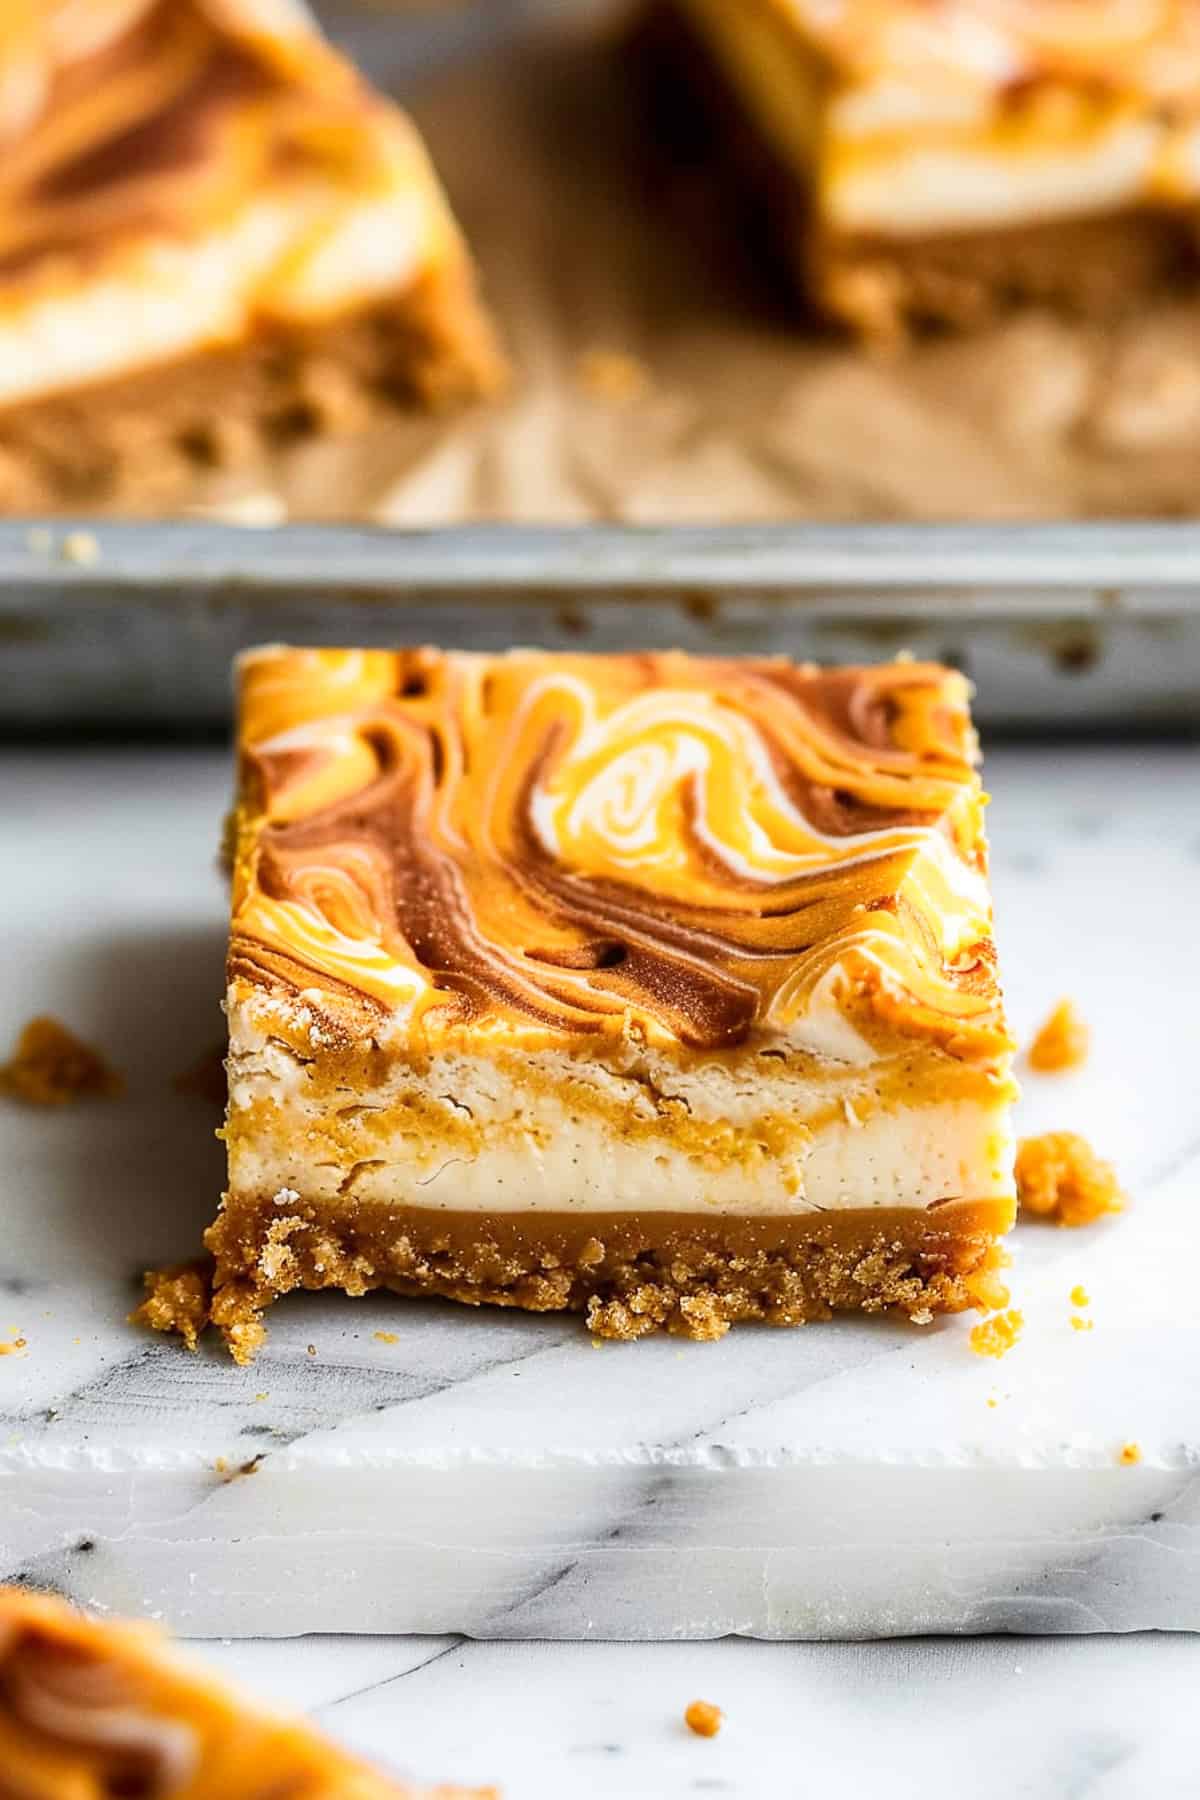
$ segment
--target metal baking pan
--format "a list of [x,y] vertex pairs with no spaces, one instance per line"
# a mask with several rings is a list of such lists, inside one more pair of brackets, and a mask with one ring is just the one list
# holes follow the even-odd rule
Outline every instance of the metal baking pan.
[[230,660],[242,647],[262,641],[378,645],[415,643],[492,650],[520,643],[575,650],[674,646],[706,654],[782,654],[824,662],[876,660],[905,651],[957,665],[977,684],[977,717],[986,729],[1033,731],[1200,730],[1200,525],[877,525],[634,529],[473,527],[425,533],[293,524],[266,530],[196,523],[0,523],[0,724],[9,735],[86,729],[187,731],[222,726],[230,713]]

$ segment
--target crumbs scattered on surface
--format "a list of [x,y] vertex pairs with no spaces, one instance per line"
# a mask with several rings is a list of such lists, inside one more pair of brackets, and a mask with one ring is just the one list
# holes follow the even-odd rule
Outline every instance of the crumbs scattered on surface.
[[999,1358],[1008,1353],[1020,1338],[1024,1325],[1024,1315],[1017,1309],[1010,1309],[1006,1312],[998,1313],[973,1327],[969,1339],[971,1349],[980,1356]]
[[89,566],[99,562],[101,553],[100,545],[94,534],[88,531],[79,530],[67,533],[62,541],[59,554],[64,561],[80,566]]
[[373,1335],[375,1340],[388,1345],[393,1345],[399,1342],[399,1334],[391,1331],[376,1330]]
[[308,1344],[306,1347],[306,1352],[309,1357],[315,1358],[317,1354],[317,1347],[313,1344]]
[[1142,1460],[1142,1452],[1138,1442],[1130,1441],[1124,1444],[1119,1453],[1118,1461],[1125,1466],[1131,1466],[1139,1464]]
[[1086,1061],[1090,1045],[1090,1030],[1071,1000],[1065,998],[1060,1001],[1035,1035],[1028,1050],[1029,1067],[1040,1073],[1063,1072],[1081,1067]]
[[122,1076],[97,1052],[56,1019],[45,1015],[33,1018],[24,1026],[10,1061],[0,1067],[0,1093],[36,1106],[60,1106],[83,1098],[119,1096],[125,1089]]
[[1094,1320],[1077,1315],[1071,1315],[1070,1322],[1072,1330],[1079,1332],[1090,1332],[1094,1327]]
[[577,372],[580,385],[594,398],[620,404],[629,403],[643,394],[651,383],[647,366],[629,353],[609,348],[594,347],[583,352],[577,361]]
[[225,1045],[221,1043],[212,1047],[193,1063],[172,1078],[172,1087],[177,1093],[197,1097],[215,1106],[225,1106],[228,1090],[225,1066]]
[[1049,1219],[1064,1227],[1079,1227],[1124,1209],[1127,1200],[1111,1165],[1099,1158],[1081,1135],[1063,1131],[1023,1140],[1018,1147],[1015,1172],[1020,1206],[1024,1212]]
[[720,1708],[713,1704],[702,1700],[695,1700],[687,1706],[684,1716],[686,1725],[694,1734],[708,1738],[715,1737],[722,1727],[724,1716]]
[[130,1322],[155,1330],[174,1332],[181,1336],[189,1350],[196,1350],[199,1337],[210,1321],[212,1266],[206,1259],[145,1272],[143,1279],[147,1297],[130,1316]]

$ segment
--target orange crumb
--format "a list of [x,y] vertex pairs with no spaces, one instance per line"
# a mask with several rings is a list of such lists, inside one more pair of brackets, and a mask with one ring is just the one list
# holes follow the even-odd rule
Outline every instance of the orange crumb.
[[375,1340],[388,1345],[393,1345],[399,1342],[399,1335],[394,1332],[380,1330],[373,1334]]
[[1009,1290],[998,1271],[1011,1265],[1011,1255],[998,1245],[989,1252],[981,1266],[963,1279],[974,1309],[986,1312],[1000,1311],[1007,1306],[1010,1298]]
[[578,360],[577,369],[580,384],[595,398],[617,403],[627,403],[639,397],[649,385],[649,372],[645,364],[626,352],[606,348],[596,347],[583,352]]
[[1018,1309],[1011,1309],[984,1320],[972,1329],[969,1339],[971,1349],[980,1356],[999,1358],[1006,1354],[1018,1341],[1024,1326],[1024,1316]]
[[1076,1315],[1072,1315],[1070,1319],[1071,1328],[1077,1332],[1084,1332],[1091,1331],[1094,1327],[1094,1320]]
[[143,1280],[147,1297],[129,1317],[129,1322],[160,1331],[172,1331],[180,1334],[188,1350],[196,1350],[200,1335],[210,1322],[212,1301],[211,1281],[212,1269],[208,1262],[202,1260],[144,1272]]
[[1074,1306],[1082,1308],[1090,1305],[1090,1296],[1082,1284],[1077,1284],[1070,1292],[1069,1299]]
[[29,1021],[23,1029],[10,1062],[0,1067],[0,1091],[29,1105],[56,1106],[91,1097],[115,1097],[124,1091],[124,1079],[94,1050],[53,1017],[39,1016]]
[[1086,1061],[1090,1042],[1089,1028],[1071,1001],[1063,998],[1057,1005],[1038,1031],[1029,1047],[1028,1062],[1035,1071],[1046,1073],[1077,1069]]
[[720,1731],[724,1716],[720,1708],[711,1703],[701,1700],[693,1700],[686,1709],[684,1716],[688,1728],[694,1733],[703,1737],[715,1737]]
[[17,1335],[9,1342],[0,1342],[0,1357],[22,1353],[27,1347],[27,1340],[22,1336]]
[[1142,1460],[1142,1452],[1140,1447],[1134,1440],[1124,1444],[1121,1449],[1118,1460],[1122,1465],[1129,1466],[1139,1464]]
[[1020,1142],[1016,1160],[1016,1179],[1020,1205],[1025,1212],[1052,1219],[1061,1226],[1076,1227],[1086,1225],[1106,1215],[1124,1210],[1125,1197],[1112,1166],[1098,1157],[1084,1138],[1074,1132],[1054,1132]]

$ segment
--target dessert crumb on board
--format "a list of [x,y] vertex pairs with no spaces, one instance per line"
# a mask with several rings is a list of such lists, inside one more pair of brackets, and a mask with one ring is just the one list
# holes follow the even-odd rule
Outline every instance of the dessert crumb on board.
[[969,1339],[970,1347],[977,1355],[999,1359],[1010,1351],[1020,1338],[1024,1325],[1024,1316],[1019,1309],[1010,1309],[986,1319],[973,1327]]
[[686,1709],[684,1716],[686,1725],[694,1734],[704,1737],[715,1737],[722,1727],[724,1716],[720,1708],[709,1702],[702,1700],[693,1700]]
[[1030,1067],[1040,1073],[1064,1072],[1080,1068],[1086,1061],[1090,1045],[1090,1029],[1070,998],[1063,998],[1056,1006],[1035,1035],[1029,1047],[1028,1058]]
[[1018,1147],[1015,1172],[1019,1201],[1022,1212],[1049,1219],[1062,1226],[1079,1227],[1125,1209],[1126,1197],[1111,1165],[1097,1156],[1087,1140],[1075,1132],[1059,1131],[1023,1140]]
[[1128,1441],[1121,1448],[1118,1459],[1123,1466],[1133,1466],[1142,1462],[1142,1452],[1139,1444],[1135,1441]]
[[580,386],[594,398],[619,404],[630,402],[641,396],[649,386],[650,378],[646,365],[628,352],[597,346],[586,350],[578,357],[577,374]]
[[0,1093],[33,1106],[60,1106],[85,1098],[119,1096],[125,1089],[124,1079],[101,1055],[55,1018],[41,1014],[24,1025],[10,1061],[0,1066]]

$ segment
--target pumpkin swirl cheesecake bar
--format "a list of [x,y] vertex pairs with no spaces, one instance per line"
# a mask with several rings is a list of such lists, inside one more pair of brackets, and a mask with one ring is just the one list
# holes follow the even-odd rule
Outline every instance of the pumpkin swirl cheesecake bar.
[[[158,1628],[141,1622],[100,1622],[45,1594],[0,1587],[0,1800],[115,1800],[118,1795],[152,1800],[472,1800],[469,1791],[447,1787],[420,1790],[373,1772],[300,1721],[259,1707],[174,1652]],[[474,1790],[474,1800],[495,1800],[495,1790]]]
[[[997,985],[976,750],[963,677],[917,662],[844,669],[666,655],[473,654],[267,648],[242,659],[229,987],[228,1193],[206,1240],[215,1260],[213,1315],[239,1357],[255,1348],[263,1307],[293,1288],[389,1289],[540,1310],[581,1310],[594,1334],[627,1339],[659,1329],[713,1339],[739,1319],[794,1324],[841,1309],[896,1310],[918,1321],[992,1298],[1000,1239],[1014,1219],[1011,1046]],[[161,1276],[142,1316],[169,1327],[181,1283]]]
[[1193,0],[769,0],[656,0],[636,38],[655,74],[656,136],[673,141],[684,160],[713,162],[734,195],[730,214],[767,242],[777,261],[818,308],[866,336],[890,338],[919,326],[968,326],[1024,301],[1047,303],[1073,316],[1136,309],[1150,291],[1196,276],[1200,199],[1200,10]]
[[381,411],[469,399],[496,387],[503,369],[464,246],[414,126],[325,42],[298,0],[6,0],[0,27],[0,503],[10,513],[89,503],[160,501],[189,473],[241,461],[307,433],[355,429]]

